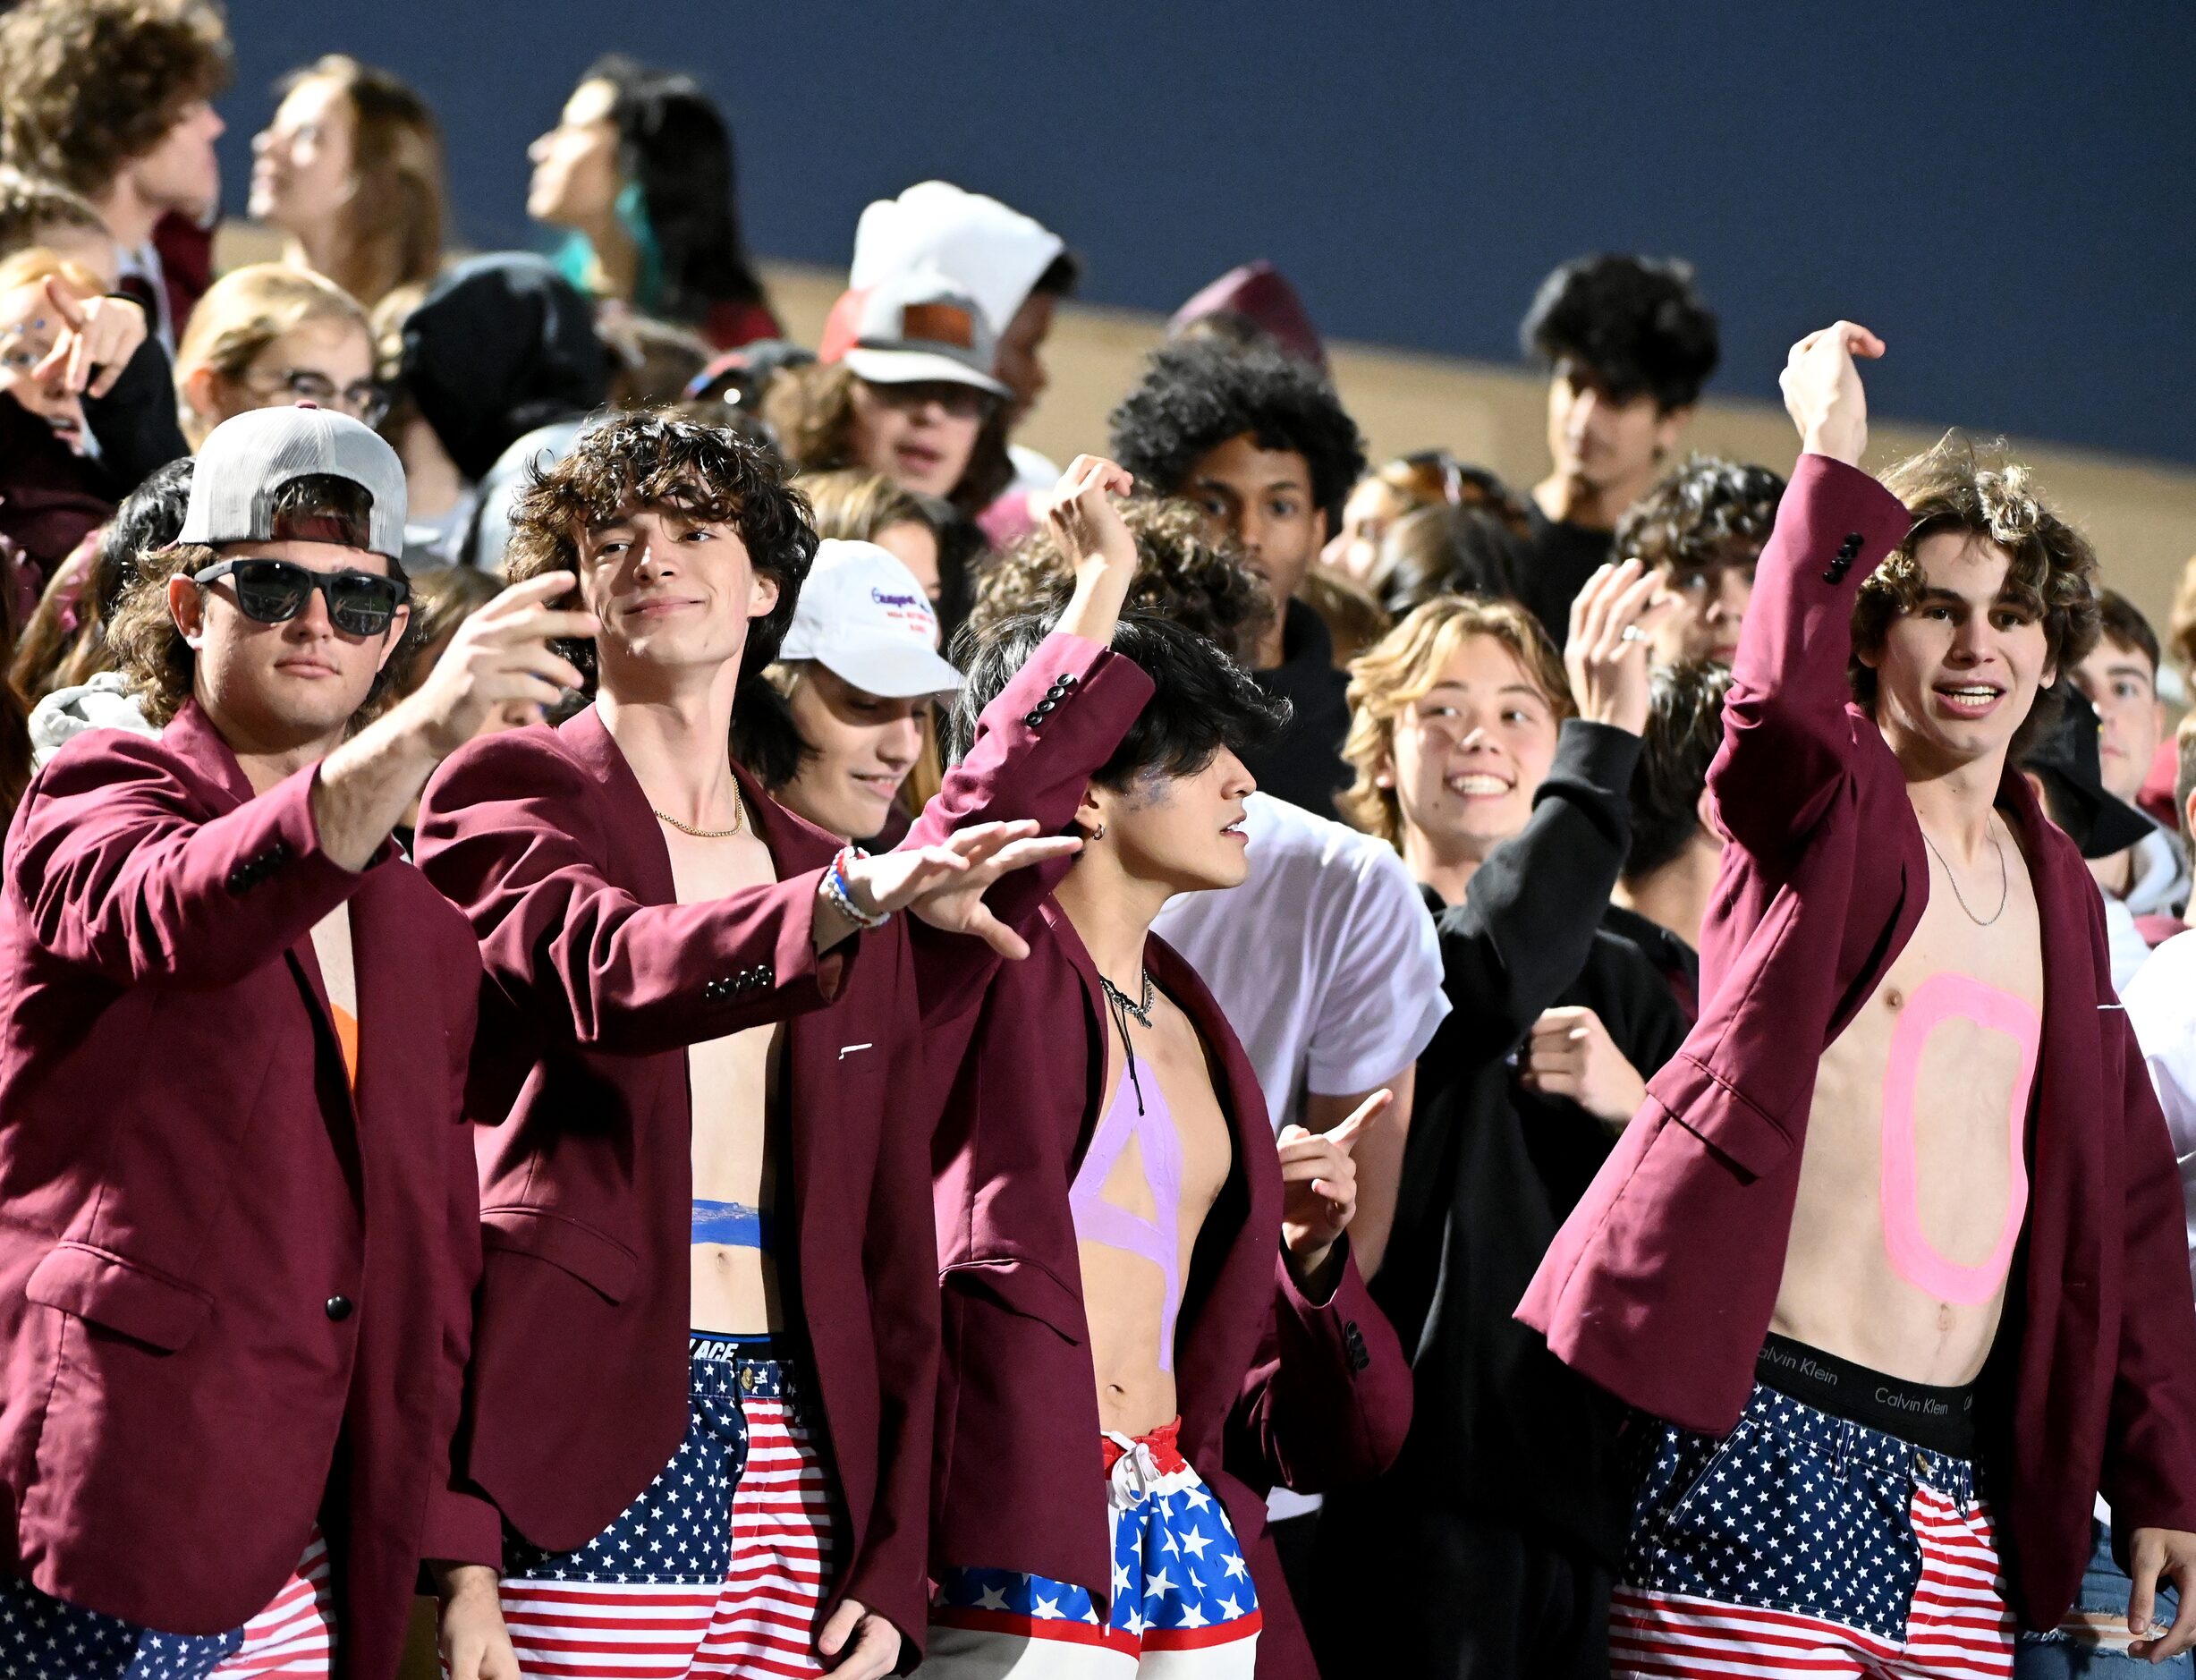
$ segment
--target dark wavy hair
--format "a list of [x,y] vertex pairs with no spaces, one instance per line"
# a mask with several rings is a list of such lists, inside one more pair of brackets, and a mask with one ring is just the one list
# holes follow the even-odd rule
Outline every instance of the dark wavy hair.
[[640,190],[649,225],[662,261],[662,292],[655,300],[635,300],[646,311],[676,322],[699,325],[719,301],[763,302],[765,293],[746,250],[738,210],[736,152],[732,130],[717,105],[691,76],[647,67],[623,55],[610,55],[590,66],[580,81],[606,81],[616,92],[609,117],[620,134],[621,174]]
[[1447,594],[1522,599],[1522,580],[1530,564],[1529,551],[1503,513],[1486,505],[1438,505],[1418,508],[1399,519],[1382,540],[1370,587],[1391,618],[1400,619],[1428,601]]
[[[2046,503],[2027,468],[2007,460],[2002,439],[1978,445],[1955,428],[1930,448],[1894,465],[1882,478],[1883,484],[1908,507],[1911,523],[1906,538],[1862,584],[1853,609],[1850,685],[1858,702],[1872,711],[1878,691],[1877,674],[1859,656],[1880,650],[1892,621],[1919,605],[1923,579],[1915,557],[1921,543],[1946,531],[1981,539],[2005,549],[2011,561],[2002,591],[2038,617],[2046,633],[2048,658],[2062,678],[2094,649],[2100,632],[2101,615],[2095,582],[2098,562],[2090,542]],[[2054,689],[2041,689],[2008,748],[2014,761],[2056,718],[2059,701]]]
[[1361,437],[1332,386],[1310,366],[1268,345],[1239,346],[1209,337],[1172,342],[1151,354],[1142,380],[1108,416],[1112,454],[1149,491],[1165,496],[1180,492],[1200,457],[1237,436],[1249,433],[1262,450],[1297,452],[1308,463],[1313,502],[1326,513],[1328,531],[1339,530],[1343,505],[1367,464]]
[[1588,370],[1597,386],[1618,403],[1650,394],[1663,413],[1693,405],[1720,361],[1718,323],[1695,288],[1692,267],[1683,261],[1620,254],[1595,254],[1562,264],[1542,282],[1520,330],[1523,352],[1551,364],[1568,360]]
[[[730,525],[738,531],[757,573],[777,580],[778,598],[767,615],[751,621],[740,670],[744,685],[776,658],[818,547],[805,500],[788,482],[776,456],[757,442],[726,428],[702,426],[652,411],[622,415],[581,436],[570,453],[550,464],[535,466],[512,512],[504,573],[513,583],[549,572],[579,570],[579,541],[588,528],[638,508],[656,507]],[[587,641],[555,644],[591,681],[596,674],[595,644]]]
[[208,0],[30,0],[0,16],[0,160],[59,181],[91,199],[104,195],[123,166],[156,148],[190,105],[218,95],[232,76],[232,53],[222,10]]
[[85,570],[74,575],[66,566],[55,572],[16,643],[9,675],[18,691],[33,702],[56,689],[81,685],[98,673],[116,666],[106,630],[134,577],[140,556],[174,542],[184,522],[195,457],[185,455],[152,471],[118,506],[103,529]]
[[1723,739],[1722,706],[1733,678],[1729,667],[1713,662],[1691,661],[1653,671],[1650,708],[1641,754],[1630,782],[1631,836],[1622,876],[1630,882],[1642,879],[1677,858],[1700,826],[1698,805],[1710,764]]
[[[1138,547],[1138,572],[1127,596],[1127,609],[1170,619],[1238,659],[1245,659],[1270,622],[1274,609],[1268,591],[1231,545],[1215,544],[1204,536],[1205,522],[1195,508],[1177,499],[1138,496],[1122,503],[1121,511]],[[1029,613],[1059,615],[1075,587],[1071,564],[1048,530],[1039,527],[988,565],[978,579],[975,605],[955,644],[956,654],[967,650],[1004,621]]]
[[1769,469],[1696,454],[1662,477],[1620,519],[1615,534],[1615,554],[1666,572],[1757,559],[1772,530],[1786,480]]
[[[1185,625],[1148,612],[1128,612],[1119,621],[1111,645],[1150,676],[1155,690],[1120,744],[1092,778],[1111,790],[1124,790],[1141,778],[1193,776],[1225,747],[1240,755],[1267,743],[1285,726],[1291,712],[1287,700],[1265,693],[1244,667]],[[1025,664],[1057,622],[1057,611],[1032,611],[1000,621],[962,648],[966,682],[941,722],[941,743],[948,762],[958,762],[971,750],[979,717]]]

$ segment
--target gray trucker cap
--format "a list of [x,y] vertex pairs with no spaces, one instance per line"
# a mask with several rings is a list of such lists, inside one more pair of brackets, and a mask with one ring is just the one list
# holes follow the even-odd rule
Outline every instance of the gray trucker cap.
[[335,411],[305,405],[261,408],[235,416],[215,428],[198,452],[180,543],[215,546],[235,542],[273,540],[272,516],[275,496],[283,485],[300,476],[326,474],[351,480],[364,491],[371,502],[369,549],[401,562],[407,511],[405,479],[400,460],[389,445],[364,423]]

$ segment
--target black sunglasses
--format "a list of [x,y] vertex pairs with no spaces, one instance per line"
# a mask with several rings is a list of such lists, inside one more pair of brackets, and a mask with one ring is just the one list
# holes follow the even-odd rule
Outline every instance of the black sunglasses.
[[409,584],[397,579],[354,570],[323,573],[290,562],[264,558],[222,560],[193,574],[191,581],[203,588],[225,576],[232,579],[238,605],[246,617],[263,624],[283,624],[299,615],[316,589],[325,597],[331,622],[344,633],[363,638],[386,632],[396,609],[410,595]]

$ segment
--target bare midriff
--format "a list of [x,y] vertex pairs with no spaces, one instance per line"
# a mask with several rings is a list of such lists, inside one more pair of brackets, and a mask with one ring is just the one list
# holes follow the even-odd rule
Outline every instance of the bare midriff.
[[1774,1330],[1885,1374],[1935,1387],[1966,1384],[1980,1373],[1997,1331],[2029,1194],[2024,1145],[2040,1035],[2043,977],[2037,907],[2020,849],[2001,822],[1998,832],[2009,870],[2005,908],[1985,927],[1963,910],[1940,871],[1915,936],[1819,1063]]
[[1154,1007],[1150,1030],[1134,1025],[1135,1079],[1127,1076],[1118,1031],[1108,1031],[1112,1048],[1106,1104],[1071,1192],[1102,1429],[1132,1437],[1148,1434],[1177,1416],[1175,1362],[1181,1303],[1199,1235],[1232,1167],[1233,1143],[1201,1042],[1188,1018],[1162,995]]
[[[691,1153],[694,1203],[752,1210],[763,1234],[776,1191],[768,1117],[776,1091],[782,1032],[774,1023],[689,1046],[686,1056],[691,1115]],[[784,1328],[777,1269],[767,1243],[743,1232],[736,1241],[693,1241],[690,1245],[690,1328],[725,1336],[763,1336]],[[776,879],[769,852],[751,830],[732,838],[693,838],[666,828],[679,903],[699,903]],[[695,1219],[693,1235],[725,1229],[729,1222]]]

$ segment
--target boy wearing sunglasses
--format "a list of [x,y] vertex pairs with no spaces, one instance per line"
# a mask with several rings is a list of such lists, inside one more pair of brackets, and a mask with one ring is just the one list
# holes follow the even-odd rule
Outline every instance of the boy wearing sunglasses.
[[402,466],[386,443],[348,416],[287,407],[246,413],[215,429],[198,459],[180,541],[145,555],[108,632],[157,739],[100,729],[71,741],[31,784],[8,836],[0,901],[0,980],[11,1005],[0,1064],[0,1486],[13,1514],[0,1565],[0,1625],[26,1633],[21,1674],[393,1673],[423,1557],[444,1598],[444,1641],[454,1680],[515,1676],[496,1610],[497,1518],[451,1468],[479,1255],[476,1179],[462,1107],[481,977],[471,930],[397,852],[389,834],[437,763],[491,721],[529,717],[578,677],[547,641],[592,628],[589,615],[545,607],[569,578],[513,588],[465,624],[418,692],[374,718],[407,624]]

